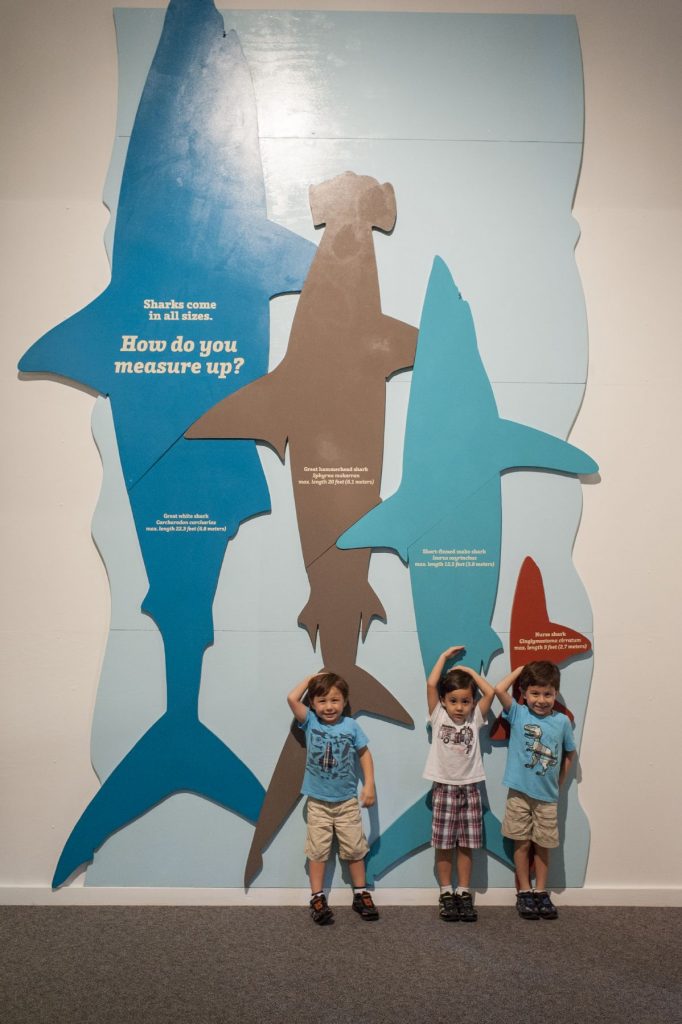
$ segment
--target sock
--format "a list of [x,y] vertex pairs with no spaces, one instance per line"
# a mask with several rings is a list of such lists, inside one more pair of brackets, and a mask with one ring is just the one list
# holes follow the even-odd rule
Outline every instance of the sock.
[[460,895],[460,896],[465,893],[468,893],[469,891],[466,887],[458,886],[457,885],[456,891],[456,895]]
[[311,895],[311,899],[313,899],[317,897],[324,896],[324,890],[320,890],[322,891],[314,892]]
[[447,885],[443,886],[440,886],[440,895],[443,895],[447,893],[451,893],[452,889],[451,885]]
[[364,885],[359,887],[355,886],[353,887],[353,891],[354,895],[359,895],[366,891],[366,887]]

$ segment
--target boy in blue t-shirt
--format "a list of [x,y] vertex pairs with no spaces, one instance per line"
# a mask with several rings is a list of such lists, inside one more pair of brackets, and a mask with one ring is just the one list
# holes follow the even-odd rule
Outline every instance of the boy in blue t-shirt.
[[[511,728],[506,768],[503,783],[510,786],[501,833],[514,840],[514,860],[518,884],[516,908],[521,917],[527,919],[555,919],[558,915],[546,889],[550,850],[559,846],[557,807],[559,790],[571,766],[576,749],[568,716],[554,710],[560,677],[558,666],[546,661],[536,661],[516,669],[498,684],[495,691],[504,708],[503,715],[509,722]],[[525,704],[518,704],[509,692],[516,679]],[[536,889],[531,888],[531,858],[534,862]]]
[[[310,909],[313,920],[319,924],[333,923],[333,911],[329,908],[323,889],[325,867],[330,854],[333,835],[337,835],[340,859],[347,860],[354,893],[352,907],[366,921],[378,919],[379,914],[367,890],[364,860],[369,848],[363,829],[357,793],[359,767],[364,780],[360,796],[363,806],[369,807],[375,803],[374,769],[366,735],[354,719],[343,716],[349,695],[348,683],[335,673],[323,671],[298,683],[287,697],[288,704],[306,736],[306,768],[301,792],[307,796],[307,833],[305,851],[308,862],[311,891]],[[307,689],[309,707],[301,701]]]

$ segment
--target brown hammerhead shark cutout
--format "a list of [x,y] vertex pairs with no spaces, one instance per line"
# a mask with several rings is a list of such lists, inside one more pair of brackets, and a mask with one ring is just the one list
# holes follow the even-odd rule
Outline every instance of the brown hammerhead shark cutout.
[[[217,404],[189,429],[187,438],[234,438],[263,440],[273,447],[283,460],[289,442],[292,479],[302,551],[311,587],[310,599],[298,618],[315,647],[318,634],[325,668],[342,676],[349,684],[352,713],[366,712],[405,724],[413,724],[406,710],[378,681],[355,664],[359,629],[365,639],[372,618],[386,619],[382,604],[368,583],[369,549],[342,551],[336,547],[337,537],[379,502],[383,453],[386,379],[414,363],[417,328],[382,314],[372,228],[390,233],[397,217],[393,186],[347,172],[308,191],[315,226],[327,225],[299,299],[286,356],[273,371]],[[306,754],[300,730],[293,727],[278,760],[255,831],[245,873],[246,886],[262,867],[261,853],[298,801]]]

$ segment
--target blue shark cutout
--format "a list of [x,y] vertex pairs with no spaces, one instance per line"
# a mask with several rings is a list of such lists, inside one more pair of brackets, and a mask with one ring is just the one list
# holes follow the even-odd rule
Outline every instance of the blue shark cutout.
[[[268,371],[269,298],[301,289],[316,247],[268,220],[251,76],[235,32],[227,33],[212,0],[171,0],[131,135],[118,203],[111,283],[95,301],[36,341],[19,363],[20,371],[58,374],[110,396],[122,466],[149,583],[143,609],[156,621],[164,641],[167,687],[167,712],[138,742],[108,778],[75,827],[62,854],[52,885],[59,885],[102,844],[110,834],[176,791],[193,790],[254,821],[258,817],[264,793],[260,782],[219,739],[199,723],[197,711],[203,654],[213,640],[212,604],[226,545],[245,519],[270,510],[269,494],[253,441],[189,443],[182,433],[214,403]],[[216,303],[199,314],[189,303]]]
[[[592,474],[598,465],[585,453],[557,437],[499,417],[494,396],[478,350],[475,329],[468,304],[463,301],[443,260],[435,257],[423,308],[407,417],[402,480],[398,491],[347,530],[337,542],[340,548],[387,548],[395,550],[409,565],[418,636],[425,673],[429,672],[440,653],[454,642],[465,643],[467,663],[484,672],[501,642],[490,626],[497,592],[501,543],[501,472],[514,468],[538,468],[571,474]],[[430,821],[417,802],[387,831],[370,852],[370,861],[378,855],[385,870],[430,840]],[[490,852],[503,852],[498,823],[489,811],[485,843]]]

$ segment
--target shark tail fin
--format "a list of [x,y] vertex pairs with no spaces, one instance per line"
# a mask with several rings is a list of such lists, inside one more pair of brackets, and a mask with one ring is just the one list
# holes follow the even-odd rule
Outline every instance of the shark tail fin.
[[[432,827],[431,796],[430,792],[419,799],[406,811],[372,844],[366,861],[367,881],[371,884],[375,879],[384,875],[399,863],[431,843]],[[513,869],[513,844],[502,836],[500,821],[488,807],[483,807],[483,817],[485,848],[489,854]]]
[[258,819],[245,866],[244,884],[247,888],[263,867],[263,852],[281,826],[288,818],[300,797],[306,758],[305,738],[295,721],[284,744],[268,787]]
[[404,859],[431,843],[432,829],[431,796],[429,792],[414,803],[375,840],[370,849],[366,862],[367,881],[370,885],[375,879],[382,876]]
[[258,379],[216,404],[190,427],[185,436],[190,439],[221,438],[260,440],[270,445],[284,462],[287,439],[287,422],[291,419],[287,405],[291,399],[290,390],[285,373],[278,373],[279,366],[272,373]]
[[196,719],[189,721],[165,714],[145,733],[108,777],[81,816],[66,842],[55,871],[52,886],[57,889],[81,865],[91,861],[96,851],[110,835],[176,792],[187,791],[209,798],[253,822],[258,817],[263,799],[263,788],[251,771],[217,736]]
[[372,714],[409,726],[414,726],[413,719],[395,697],[375,678],[357,665],[345,666],[339,672],[348,683],[350,691],[350,706],[352,714],[365,713]]

